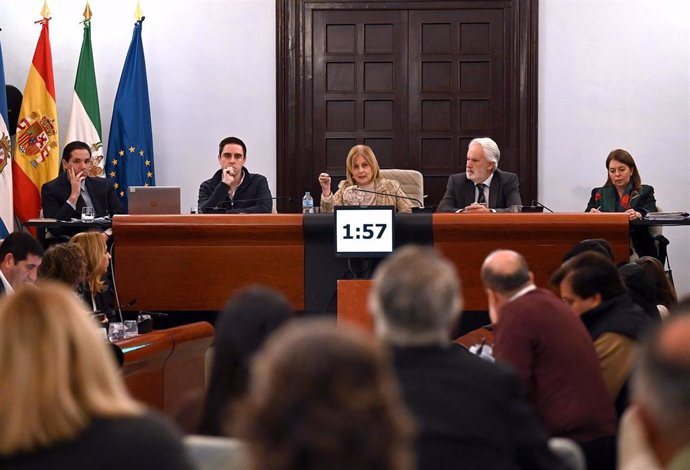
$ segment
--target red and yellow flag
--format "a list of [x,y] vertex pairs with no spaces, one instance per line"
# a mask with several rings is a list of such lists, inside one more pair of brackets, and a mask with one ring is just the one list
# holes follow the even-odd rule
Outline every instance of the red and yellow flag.
[[15,149],[12,168],[15,215],[23,222],[39,216],[41,205],[40,190],[43,184],[57,177],[60,160],[59,153],[57,114],[51,50],[49,35],[49,19],[44,14],[44,19],[38,22],[42,28],[27,80],[17,125]]

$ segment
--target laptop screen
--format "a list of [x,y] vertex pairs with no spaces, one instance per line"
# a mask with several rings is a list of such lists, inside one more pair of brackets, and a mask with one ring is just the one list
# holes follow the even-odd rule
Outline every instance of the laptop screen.
[[129,186],[128,209],[128,213],[133,215],[140,214],[180,214],[181,200],[180,191],[180,187],[168,186]]

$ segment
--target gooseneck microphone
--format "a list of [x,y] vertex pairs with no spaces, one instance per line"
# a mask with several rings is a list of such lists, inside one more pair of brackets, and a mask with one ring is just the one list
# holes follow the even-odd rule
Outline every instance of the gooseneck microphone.
[[354,191],[379,195],[391,197],[398,199],[404,199],[416,202],[418,203],[420,208],[424,206],[422,202],[418,199],[407,196],[403,196],[395,194],[381,192],[362,189],[357,187],[358,188],[354,188]]
[[548,211],[552,213],[554,213],[554,211],[549,208],[538,201],[536,200],[532,200],[531,205],[534,206],[542,207]]

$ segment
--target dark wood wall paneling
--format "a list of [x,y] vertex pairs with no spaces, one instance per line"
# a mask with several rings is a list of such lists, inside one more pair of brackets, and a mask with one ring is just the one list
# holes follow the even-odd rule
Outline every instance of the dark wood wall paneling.
[[[366,143],[373,148],[382,167],[417,169],[424,174],[428,205],[437,205],[444,191],[448,175],[463,170],[468,142],[474,137],[489,136],[496,140],[502,152],[500,168],[519,173],[523,200],[528,201],[537,197],[537,0],[469,1],[327,1],[281,0],[277,2],[278,98],[278,195],[299,199],[307,189],[317,196],[321,193],[316,176],[324,170],[333,176],[334,186],[344,175],[344,161],[349,148],[356,143]],[[298,210],[298,204],[288,205],[278,205],[281,211]]]

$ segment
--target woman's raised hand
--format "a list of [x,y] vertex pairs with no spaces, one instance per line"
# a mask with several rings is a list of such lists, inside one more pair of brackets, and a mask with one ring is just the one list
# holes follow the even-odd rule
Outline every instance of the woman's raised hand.
[[331,177],[326,173],[321,173],[318,179],[322,189],[322,195],[326,197],[330,196],[331,192]]

